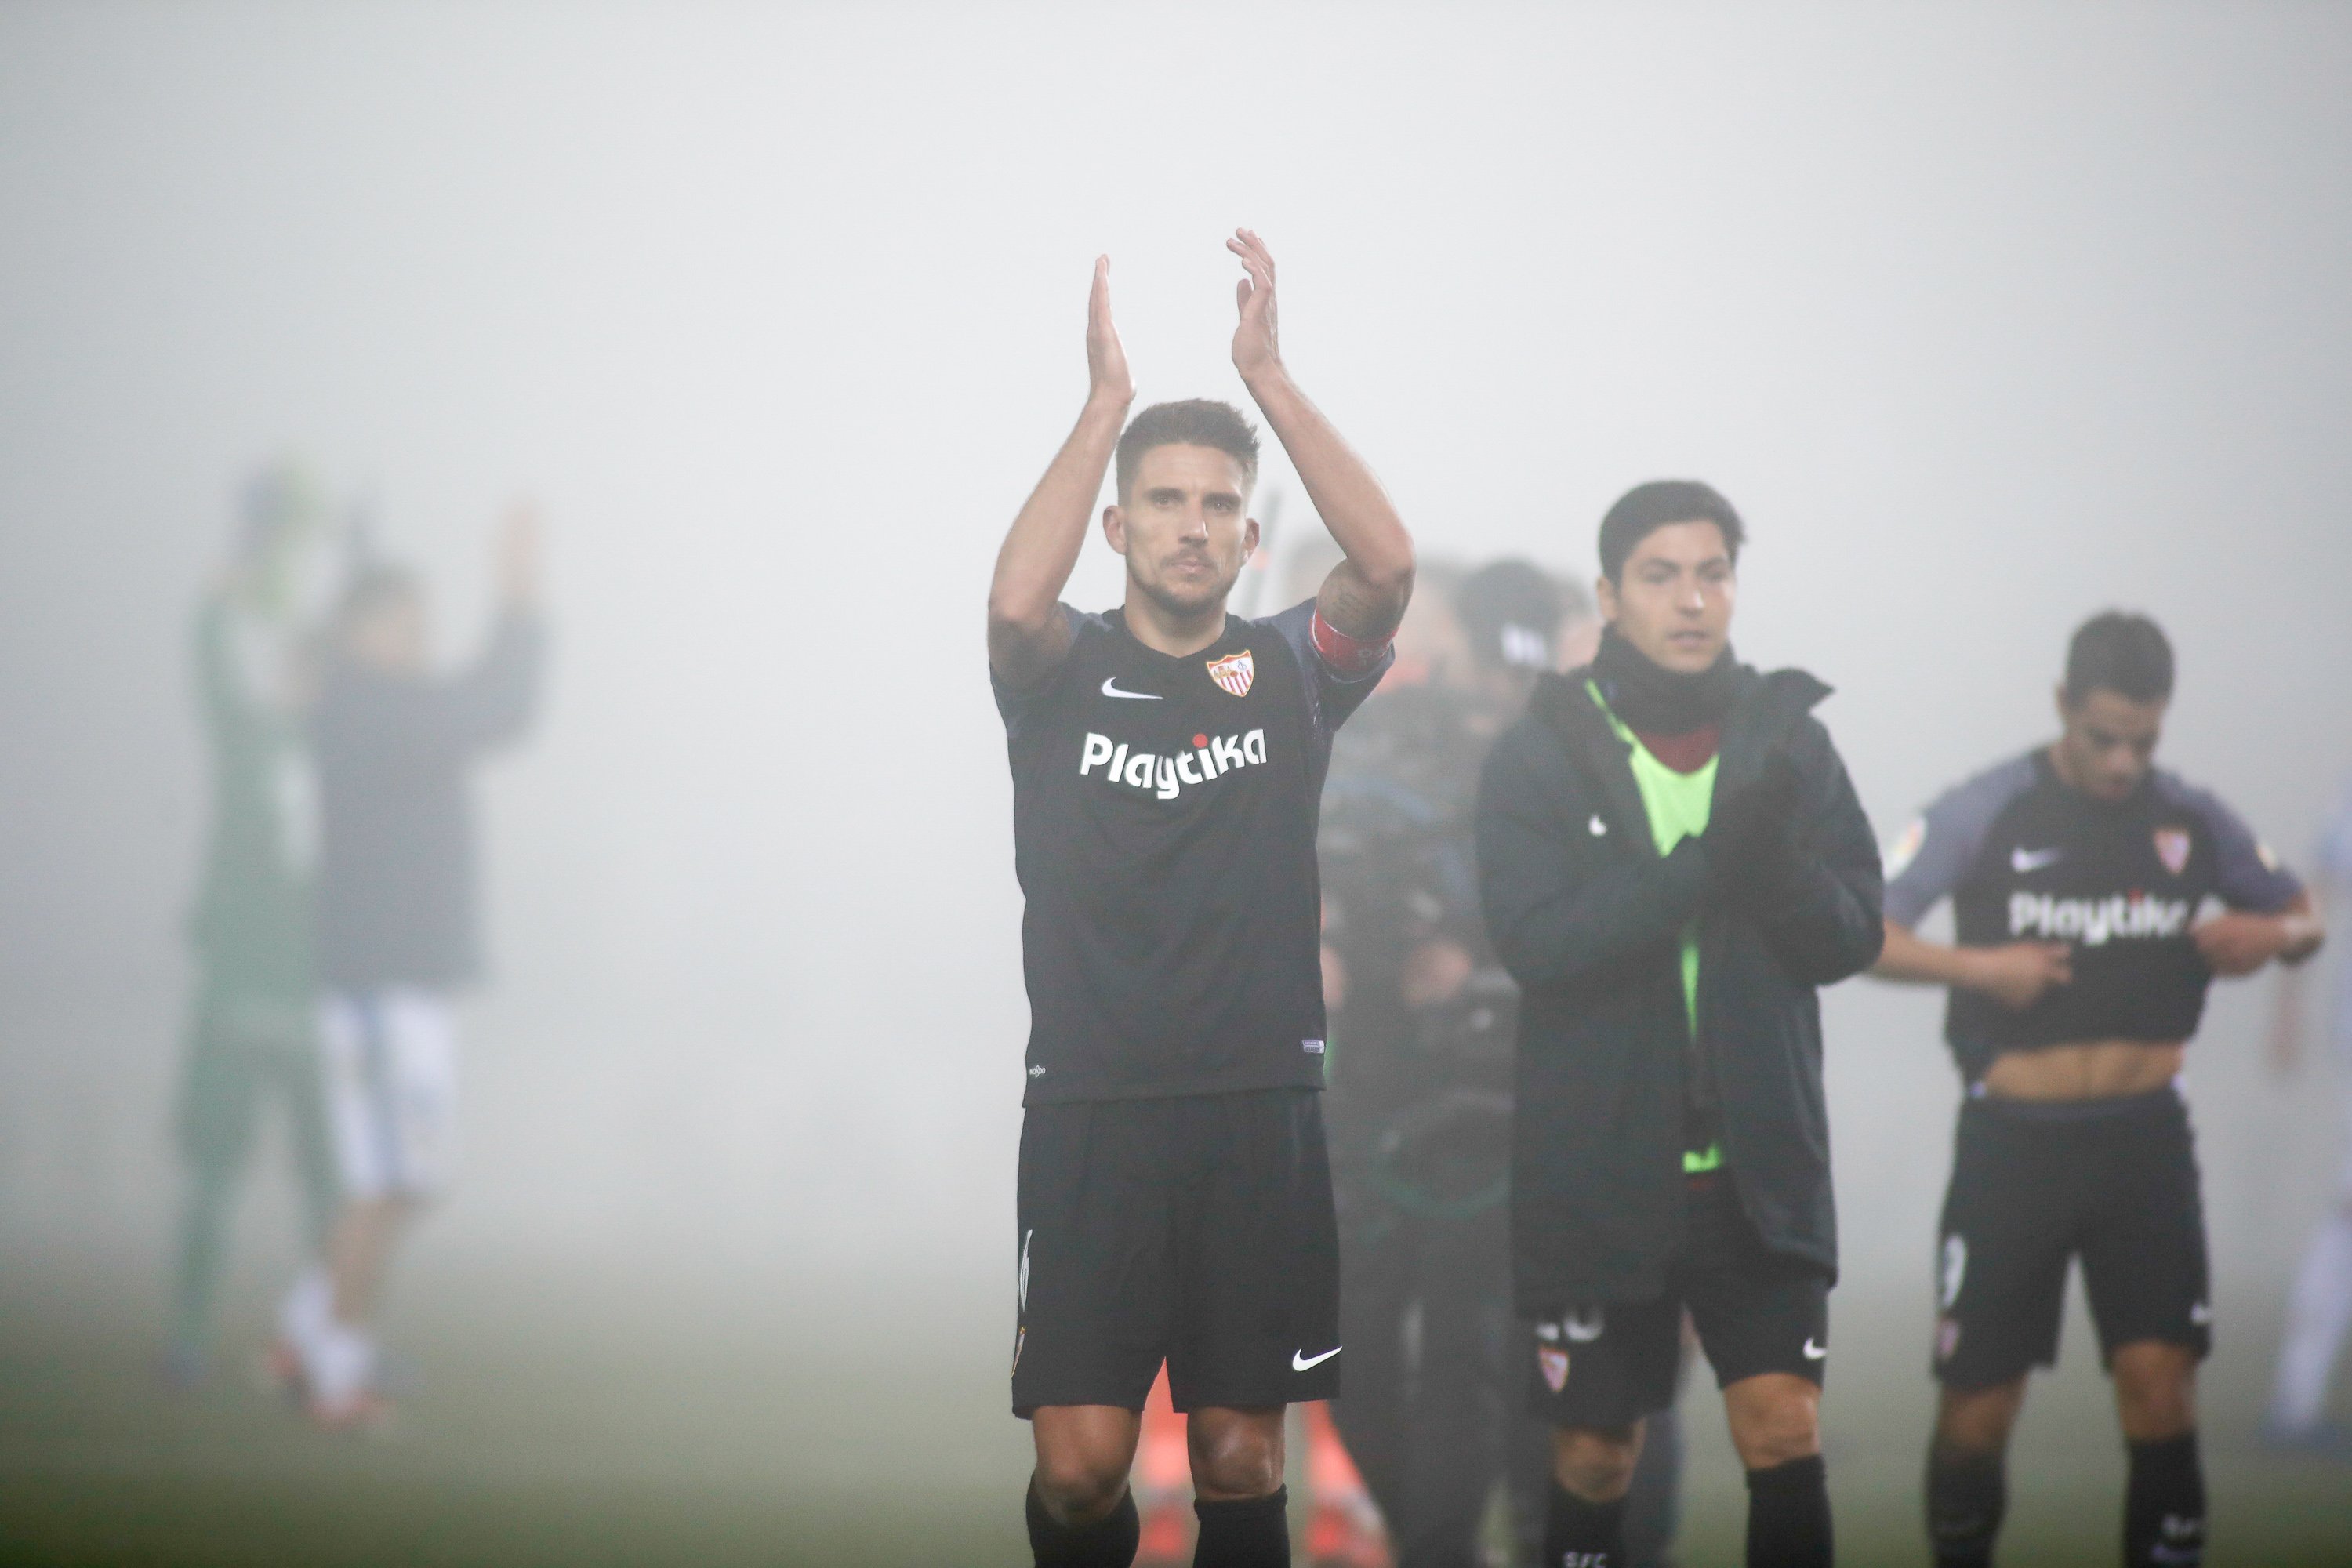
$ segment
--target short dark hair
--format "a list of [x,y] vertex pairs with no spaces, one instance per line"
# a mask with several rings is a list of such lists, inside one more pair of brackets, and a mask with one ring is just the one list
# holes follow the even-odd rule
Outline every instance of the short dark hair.
[[2174,683],[2174,653],[2164,631],[2145,615],[2111,610],[2092,616],[2076,629],[2070,639],[2066,662],[2064,689],[2068,703],[2078,704],[2095,690],[2107,690],[2136,703],[2168,700]]
[[1244,486],[1255,486],[1260,447],[1256,429],[1230,404],[1210,399],[1192,399],[1150,405],[1133,416],[1116,446],[1117,494],[1124,504],[1145,452],[1166,445],[1196,445],[1220,450],[1234,458],[1242,466]]
[[1610,508],[1601,525],[1598,542],[1602,576],[1616,583],[1624,564],[1641,541],[1660,528],[1682,522],[1710,521],[1718,526],[1735,566],[1745,537],[1743,522],[1729,502],[1711,486],[1694,480],[1654,480],[1634,487]]

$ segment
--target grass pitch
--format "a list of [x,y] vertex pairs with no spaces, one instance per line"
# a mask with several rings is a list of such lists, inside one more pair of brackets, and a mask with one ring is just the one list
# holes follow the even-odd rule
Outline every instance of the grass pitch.
[[[1027,1562],[1020,1516],[1027,1433],[1003,1412],[1003,1347],[1008,1306],[981,1282],[839,1281],[646,1290],[643,1275],[420,1268],[402,1282],[394,1338],[422,1367],[394,1432],[380,1439],[317,1435],[253,1384],[233,1353],[206,1387],[170,1395],[155,1378],[153,1281],[121,1271],[39,1264],[11,1268],[0,1286],[0,1562],[50,1564],[1018,1564]],[[1916,1324],[1840,1291],[1827,1421],[1842,1561],[1855,1564],[1920,1564],[1918,1463],[1930,1397]],[[2352,1561],[2352,1466],[2264,1454],[2250,1439],[2269,1352],[2254,1323],[2232,1321],[2206,1382],[2206,1445],[2214,1505],[2214,1565],[2337,1568]],[[2005,1566],[2116,1562],[2123,1463],[2080,1309],[2063,1367],[2037,1382],[2014,1456]],[[1692,1378],[1684,1563],[1737,1564],[1746,1498],[1704,1372]],[[231,1343],[249,1350],[268,1319],[257,1282],[230,1304]]]

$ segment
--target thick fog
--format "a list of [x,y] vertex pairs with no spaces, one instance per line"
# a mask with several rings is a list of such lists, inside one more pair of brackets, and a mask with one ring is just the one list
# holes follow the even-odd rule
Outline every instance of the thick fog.
[[[492,980],[467,1007],[463,1173],[417,1254],[790,1273],[847,1302],[885,1277],[1005,1289],[1024,1030],[1008,778],[981,643],[983,589],[1002,531],[1079,409],[1088,268],[1103,252],[1140,399],[1244,395],[1230,366],[1235,224],[1261,231],[1279,259],[1286,358],[1386,483],[1427,556],[1524,554],[1587,580],[1600,512],[1639,479],[1704,477],[1749,521],[1736,644],[1752,662],[1808,667],[1838,689],[1823,710],[1884,841],[1945,784],[2044,738],[2066,632],[2098,607],[2146,609],[2176,638],[2182,673],[2161,760],[2226,795],[2294,862],[2352,769],[2352,11],[2250,5],[2199,7],[415,7],[11,5],[0,18],[0,1244],[30,1258],[162,1258],[173,1180],[164,1126],[189,967],[182,935],[207,802],[185,647],[248,470],[293,454],[430,578],[442,658],[477,647],[488,611],[492,522],[515,496],[546,516],[553,684],[537,735],[482,773]],[[1847,1295],[1922,1304],[1956,1089],[1931,994],[1851,982],[1826,1008]],[[2281,1088],[2262,1066],[2269,978],[2220,989],[2189,1068],[2223,1298],[2265,1317],[2328,1187],[2338,1131],[2325,1073]],[[1092,540],[1067,597],[1090,608],[1118,597],[1118,561]],[[1313,523],[1278,460],[1261,487],[1288,496],[1278,554]]]

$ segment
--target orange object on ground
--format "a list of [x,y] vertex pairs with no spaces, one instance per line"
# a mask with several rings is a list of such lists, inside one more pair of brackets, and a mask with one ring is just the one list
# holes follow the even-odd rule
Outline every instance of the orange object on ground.
[[1342,1441],[1324,1401],[1303,1405],[1306,1436],[1307,1481],[1311,1505],[1304,1552],[1308,1568],[1391,1568],[1393,1557],[1381,1514]]
[[1188,1564],[1191,1561],[1196,1521],[1192,1511],[1186,1416],[1174,1411],[1164,1363],[1146,1401],[1131,1483],[1142,1525],[1135,1568]]

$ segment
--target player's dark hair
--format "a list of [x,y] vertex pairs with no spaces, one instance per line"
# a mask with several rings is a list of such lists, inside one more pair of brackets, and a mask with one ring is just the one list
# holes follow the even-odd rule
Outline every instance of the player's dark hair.
[[1220,450],[1234,458],[1242,467],[1244,486],[1254,485],[1257,471],[1259,447],[1256,429],[1231,405],[1217,400],[1195,399],[1153,405],[1133,416],[1116,447],[1117,493],[1124,504],[1144,454],[1159,446],[1196,445]]
[[1454,608],[1474,657],[1482,667],[1492,669],[1546,669],[1552,667],[1564,610],[1559,585],[1538,567],[1522,559],[1505,559],[1485,565],[1464,581],[1454,595]]
[[2094,690],[2107,690],[2136,703],[2169,700],[2174,684],[2174,655],[2167,636],[2153,620],[2143,615],[2110,610],[2093,616],[2077,627],[2070,641],[2066,661],[2064,689],[2069,704],[2079,704]]
[[1617,582],[1625,563],[1642,540],[1659,528],[1683,522],[1711,521],[1717,525],[1735,566],[1745,537],[1744,525],[1730,503],[1711,486],[1694,480],[1655,480],[1637,486],[1619,500],[1604,516],[1599,532],[1599,552],[1603,577]]
[[335,609],[334,624],[339,632],[347,633],[369,616],[392,605],[420,600],[423,596],[423,581],[412,569],[394,563],[378,562],[360,567],[346,584]]

